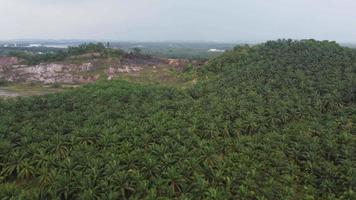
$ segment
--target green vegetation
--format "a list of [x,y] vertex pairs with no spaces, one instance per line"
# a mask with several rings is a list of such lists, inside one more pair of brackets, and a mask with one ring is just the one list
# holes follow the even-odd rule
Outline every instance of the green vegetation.
[[154,67],[156,68],[147,67],[138,72],[132,73],[120,73],[116,79],[125,80],[134,83],[145,84],[166,86],[178,88],[186,88],[194,85],[196,76],[197,76],[196,71],[185,71],[185,73],[178,72],[177,70],[173,68],[159,66],[161,67]]
[[[34,96],[60,92],[66,89],[71,88],[76,86],[74,85],[61,85],[57,83],[49,85],[45,85],[38,83],[32,83],[28,84],[20,83],[13,83],[5,82],[4,86],[0,84],[0,93],[1,95],[1,91],[5,91],[3,92],[11,94],[16,94],[16,96]],[[6,95],[1,96],[0,94],[0,98],[6,97]]]
[[8,47],[4,47],[0,46],[0,56],[5,56],[10,54],[14,52],[26,52],[30,54],[38,54],[39,52],[44,53],[52,53],[64,50],[62,48],[58,48],[42,47]]
[[[356,199],[355,127],[356,117],[356,50],[341,47],[333,42],[279,40],[251,47],[241,46],[212,60],[204,67],[196,71],[198,83],[186,89],[145,84],[136,84],[123,81],[102,81],[62,93],[43,96],[0,101],[0,199],[94,199],[297,199]],[[193,73],[191,68],[184,73]]]
[[61,88],[61,84],[59,83],[53,83],[52,85],[51,83],[51,88]]
[[152,58],[152,56],[144,53],[143,52],[141,48],[136,47],[132,49],[131,48],[130,52],[125,55],[126,58],[131,58],[135,59],[133,58],[140,59],[148,59]]
[[6,86],[10,83],[9,82],[4,80],[0,80],[0,87],[2,86]]
[[138,43],[128,42],[114,42],[110,44],[113,47],[124,49],[126,51],[130,51],[134,48],[140,48],[143,54],[147,54],[155,57],[166,58],[190,59],[195,60],[206,60],[211,58],[216,57],[222,54],[221,52],[209,52],[208,49],[217,49],[228,50],[233,48],[236,44],[228,43],[219,43],[211,42],[213,43],[203,42],[142,42]]
[[125,54],[123,50],[107,48],[101,43],[94,44],[93,42],[88,44],[83,44],[76,47],[70,47],[66,50],[62,50],[40,54],[33,53],[24,51],[14,51],[7,53],[11,56],[14,56],[23,59],[26,64],[34,65],[43,62],[49,62],[62,61],[69,58],[75,57],[88,56],[89,58],[96,57],[104,58],[113,57],[120,57]]
[[153,55],[159,57],[170,58],[183,59],[200,60],[204,61],[221,55],[224,53],[218,52],[211,52],[207,51],[210,49],[202,49],[182,48],[165,48],[161,49],[143,49],[144,53],[151,55]]

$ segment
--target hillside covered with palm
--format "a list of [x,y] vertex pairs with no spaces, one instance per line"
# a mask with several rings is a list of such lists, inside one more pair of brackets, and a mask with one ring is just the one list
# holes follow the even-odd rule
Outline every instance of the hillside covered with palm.
[[351,199],[356,198],[356,148],[356,50],[339,46],[334,42],[307,40],[298,41],[288,40],[277,40],[254,46],[238,46],[218,57],[210,60],[204,67],[188,68],[181,73],[194,74],[198,83],[187,88],[160,85],[132,83],[120,80],[102,81],[61,93],[35,97],[0,100],[0,198],[9,199],[13,197],[21,199]]

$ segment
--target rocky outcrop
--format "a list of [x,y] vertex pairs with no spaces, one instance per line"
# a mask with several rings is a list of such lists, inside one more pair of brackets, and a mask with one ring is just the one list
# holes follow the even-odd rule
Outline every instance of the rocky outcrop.
[[0,56],[0,69],[2,65],[3,66],[10,66],[16,64],[20,63],[19,62],[19,59],[15,57],[4,56]]
[[97,58],[101,56],[101,54],[99,53],[88,53],[84,54],[75,56],[71,56],[68,58],[72,59],[85,58]]
[[138,72],[142,70],[143,68],[139,66],[123,65],[124,66],[116,67],[109,67],[106,71],[106,72],[108,79],[109,80],[113,79],[118,73],[127,73]]
[[90,63],[76,64],[59,64],[51,63],[49,64],[41,64],[32,66],[24,65],[20,65],[4,66],[0,67],[0,73],[4,74],[3,77],[6,81],[15,82],[15,81],[20,82],[41,82],[46,84],[58,82],[65,83],[85,83],[94,81],[99,78],[96,76],[84,76],[79,74],[82,72],[87,72],[92,70],[94,66]]
[[[143,59],[122,59],[122,60],[107,58],[109,59],[86,59],[91,62],[74,64],[60,63],[42,63],[38,65],[20,65],[22,61],[14,57],[0,57],[0,80],[4,80],[12,82],[40,82],[46,84],[60,82],[58,83],[72,84],[77,83],[79,84],[93,82],[99,79],[101,74],[104,72],[108,79],[110,80],[122,73],[137,75],[142,70],[146,68],[153,69],[153,73],[157,71],[156,69],[165,68],[173,68],[178,71],[182,69],[191,62],[189,60],[179,59],[161,59],[157,58]],[[84,57],[89,56],[89,57],[96,56],[96,54],[85,54]]]
[[182,66],[188,63],[189,63],[189,61],[184,59],[167,59],[166,61],[168,65],[178,67]]

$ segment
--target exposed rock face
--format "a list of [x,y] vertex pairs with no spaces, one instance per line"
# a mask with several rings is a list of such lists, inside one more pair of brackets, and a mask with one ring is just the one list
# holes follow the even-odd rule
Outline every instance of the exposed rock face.
[[137,72],[138,72],[144,68],[138,66],[134,66],[124,65],[124,66],[117,68],[111,67],[107,70],[108,74],[124,73]]
[[71,59],[80,58],[94,58],[99,57],[102,55],[99,53],[87,53],[85,54],[84,54],[76,56],[72,56],[70,57]]
[[183,59],[167,59],[166,61],[168,65],[177,67],[181,67],[189,63],[189,60]]
[[[190,63],[190,61],[181,59],[160,59],[156,58],[144,59],[129,59],[115,60],[110,58],[108,59],[87,59],[91,62],[77,64],[55,63],[42,63],[38,65],[20,65],[21,61],[15,57],[0,57],[0,79],[12,82],[40,82],[45,84],[56,83],[56,82],[69,84],[78,83],[86,83],[93,82],[99,79],[102,72],[106,74],[109,80],[112,79],[121,73],[126,73],[135,75],[145,68],[153,69],[155,71],[160,68],[173,68],[179,71],[181,69],[186,65]],[[84,54],[83,57],[93,57],[98,56],[97,54]]]
[[5,80],[13,82],[13,81],[34,82],[41,82],[46,84],[58,82],[65,83],[85,83],[94,81],[99,78],[96,76],[86,76],[80,75],[80,72],[87,72],[93,69],[93,65],[90,63],[85,63],[77,65],[75,64],[59,64],[51,63],[49,64],[41,64],[32,66],[24,65],[0,66],[0,73],[4,74],[3,77]]
[[0,57],[0,66],[8,66],[16,64],[19,62],[19,59],[15,57],[1,56]]
[[142,70],[143,68],[139,66],[123,65],[123,66],[115,68],[116,67],[110,67],[106,72],[108,79],[109,80],[113,79],[118,73],[127,73],[138,72]]

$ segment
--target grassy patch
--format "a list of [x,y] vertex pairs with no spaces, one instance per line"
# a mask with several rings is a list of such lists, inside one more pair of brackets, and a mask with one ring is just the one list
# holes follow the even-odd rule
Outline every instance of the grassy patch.
[[49,85],[45,85],[38,83],[9,83],[5,86],[0,86],[0,91],[3,91],[4,94],[8,93],[10,97],[13,96],[32,96],[43,95],[47,94],[60,92],[69,88],[71,88],[75,85],[62,85],[57,83]]
[[193,73],[187,74],[179,72],[174,68],[172,67],[147,67],[142,70],[138,72],[132,73],[119,73],[119,75],[115,78],[119,79],[126,80],[130,82],[148,84],[154,84],[173,87],[184,88],[188,87],[194,84],[194,79],[195,75]]

